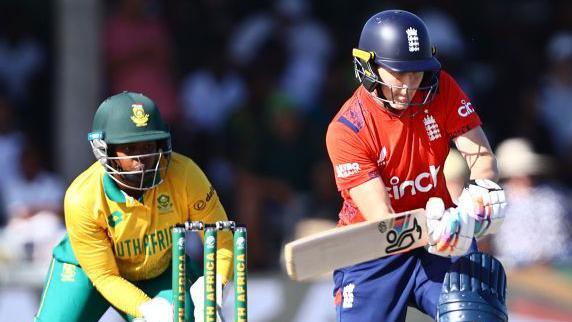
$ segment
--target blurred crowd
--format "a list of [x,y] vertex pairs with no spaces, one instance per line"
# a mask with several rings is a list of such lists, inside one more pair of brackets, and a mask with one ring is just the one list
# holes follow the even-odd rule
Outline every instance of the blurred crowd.
[[[325,228],[336,221],[341,201],[336,190],[324,142],[327,124],[358,84],[353,79],[351,50],[357,43],[362,25],[371,14],[391,7],[414,11],[426,21],[437,50],[438,58],[468,94],[481,117],[488,137],[498,154],[500,168],[510,205],[504,228],[486,246],[512,266],[570,261],[572,162],[572,4],[566,1],[476,2],[442,1],[431,7],[424,1],[365,1],[359,6],[349,1],[297,0],[253,1],[206,0],[189,1],[125,0],[105,2],[101,26],[101,59],[104,73],[102,98],[124,90],[139,91],[154,99],[171,125],[175,150],[193,158],[212,180],[231,219],[248,225],[251,272],[279,268],[280,247],[312,222]],[[37,4],[46,10],[30,10],[30,1],[2,3],[0,13],[0,167],[3,172],[0,186],[1,258],[28,260],[49,258],[49,249],[63,233],[62,199],[69,180],[54,171],[54,100],[54,57],[57,51],[52,30],[56,17],[50,4]],[[452,154],[448,171],[453,195],[466,180],[467,170],[458,165],[458,156]],[[89,102],[94,112],[98,102]]]

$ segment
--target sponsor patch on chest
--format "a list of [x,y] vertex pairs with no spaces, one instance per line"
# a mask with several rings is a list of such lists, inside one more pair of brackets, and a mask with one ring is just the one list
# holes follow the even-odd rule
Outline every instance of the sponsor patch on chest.
[[397,200],[407,195],[415,196],[418,192],[425,193],[437,187],[438,180],[438,176],[441,166],[429,165],[429,172],[423,172],[419,174],[412,179],[403,181],[397,176],[390,177],[389,184],[385,188],[388,193],[390,198]]

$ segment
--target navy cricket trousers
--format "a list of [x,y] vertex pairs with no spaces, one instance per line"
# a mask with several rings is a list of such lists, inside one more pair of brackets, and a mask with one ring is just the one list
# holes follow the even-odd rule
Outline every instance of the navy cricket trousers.
[[[428,253],[423,247],[406,253],[377,259],[340,269],[334,272],[334,295],[336,307],[337,322],[400,322],[405,321],[407,306],[413,306],[435,319],[438,301],[444,277],[451,265],[455,262],[456,258],[446,258]],[[474,242],[469,252],[477,251],[476,243]]]

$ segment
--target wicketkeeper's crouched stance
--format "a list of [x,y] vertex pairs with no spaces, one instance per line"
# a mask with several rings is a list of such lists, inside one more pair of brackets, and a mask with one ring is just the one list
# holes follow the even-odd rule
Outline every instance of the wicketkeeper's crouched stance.
[[[452,77],[441,69],[424,22],[409,12],[397,10],[379,12],[369,19],[362,30],[358,48],[353,51],[355,70],[360,86],[340,110],[329,125],[326,141],[338,188],[344,200],[338,225],[343,226],[367,220],[378,220],[396,212],[426,208],[429,246],[335,270],[334,274],[337,320],[345,322],[380,321],[404,321],[407,305],[412,306],[440,321],[506,321],[505,292],[505,276],[500,262],[490,256],[477,251],[475,238],[494,232],[503,219],[505,200],[503,189],[494,182],[497,176],[496,161],[482,128],[474,106]],[[457,206],[447,191],[443,168],[452,140],[465,157],[473,179],[463,192]]]
[[[171,227],[189,221],[201,221],[207,223],[227,220],[226,214],[214,189],[198,166],[191,159],[171,151],[171,136],[154,103],[142,94],[125,92],[108,98],[100,105],[94,117],[92,131],[88,136],[97,161],[73,181],[65,196],[65,214],[67,235],[54,250],[40,305],[35,321],[52,322],[96,322],[112,304],[129,322],[135,317],[142,317],[148,322],[173,322],[171,266],[172,242]],[[196,303],[195,321],[203,321],[202,311],[204,282],[201,270],[191,264],[188,268],[186,287],[188,321],[193,321],[192,303]],[[232,236],[230,232],[219,232],[218,242],[217,289],[228,281],[232,273]]]

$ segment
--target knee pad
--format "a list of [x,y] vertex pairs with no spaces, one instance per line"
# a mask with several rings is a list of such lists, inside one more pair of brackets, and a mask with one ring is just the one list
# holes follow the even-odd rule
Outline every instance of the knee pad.
[[475,252],[459,258],[445,275],[441,294],[439,298],[437,313],[437,321],[442,322],[462,321],[501,322],[509,321],[506,306],[506,276],[501,263],[492,256],[479,252]]

